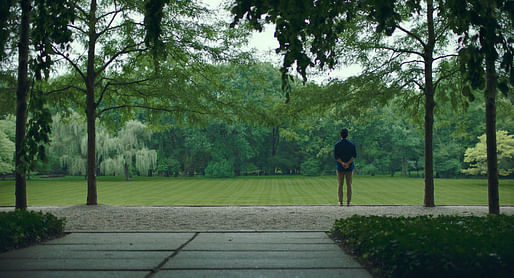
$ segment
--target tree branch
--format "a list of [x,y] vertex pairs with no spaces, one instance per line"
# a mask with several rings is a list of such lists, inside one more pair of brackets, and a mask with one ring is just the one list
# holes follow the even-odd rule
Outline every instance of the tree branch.
[[415,39],[416,40],[421,44],[424,49],[426,45],[426,44],[420,37],[399,25],[397,25],[397,28],[404,32],[409,36]]
[[88,13],[79,5],[75,5],[74,7],[82,13],[85,18],[89,17],[88,16]]
[[[139,84],[147,81],[151,79],[142,79],[144,80],[140,80],[128,82],[116,82],[118,83],[109,82],[103,87],[98,100],[96,103],[97,106],[100,106],[99,105],[103,99],[104,96],[109,86],[119,86],[130,85]],[[108,78],[104,78],[103,80],[108,80]]]
[[115,106],[103,109],[98,112],[98,117],[105,112],[107,112],[113,110],[127,108],[141,108],[145,109],[152,110],[167,112],[173,113],[174,112],[191,112],[206,115],[212,114],[210,113],[202,111],[183,109],[184,108],[177,109],[173,109],[161,107],[155,107],[144,105],[118,105],[120,106]]
[[436,42],[439,41],[440,38],[444,35],[445,35],[446,31],[451,27],[449,26],[451,25],[447,24],[442,29],[440,33],[440,34],[437,35],[435,39]]
[[405,53],[414,54],[420,56],[424,58],[424,54],[420,52],[412,50],[397,48],[390,47],[381,45],[378,45],[377,48],[382,49],[389,50],[398,53]]
[[131,49],[129,48],[133,47],[137,47],[145,43],[143,42],[141,42],[135,45],[125,47],[124,49],[114,54],[99,70],[95,72],[95,75],[99,75],[102,72],[117,58],[121,55],[130,53],[135,52],[141,52],[146,50],[146,48],[138,49],[139,48]]
[[82,93],[86,93],[86,90],[82,88],[72,85],[71,85],[58,89],[53,90],[43,93],[47,96],[51,94],[60,92],[69,90],[70,89],[74,89],[84,92]]
[[84,81],[85,83],[87,80],[86,75],[82,72],[76,63],[67,56],[65,55],[61,52],[54,46],[52,46],[52,48],[56,54],[62,57],[71,64],[73,68],[77,71]]
[[78,30],[80,32],[84,34],[86,34],[88,33],[84,30],[76,26],[72,25],[67,25],[67,27]]
[[407,64],[414,63],[424,63],[424,61],[422,60],[409,60],[411,61],[407,61],[400,63],[400,67]]
[[[98,18],[97,16],[97,20],[99,20],[112,14],[116,14],[113,17],[113,18],[117,16],[118,13],[123,11],[125,9],[119,9],[117,10],[113,10],[115,11],[108,12],[99,16]],[[111,23],[113,20],[114,19],[111,19]]]
[[434,83],[434,92],[438,86],[438,85],[440,82],[441,81],[452,76],[458,72],[460,70],[454,70],[452,71],[446,73],[448,74],[440,75],[439,77]]
[[122,26],[123,25],[118,25],[111,28],[111,26],[118,13],[122,11],[123,10],[115,10],[115,11],[105,14],[98,18],[99,21],[102,17],[107,16],[114,13],[114,14],[111,19],[109,23],[104,30],[103,30],[97,34],[97,37],[99,37],[103,35],[106,32],[110,30],[113,30]]
[[438,59],[443,59],[449,57],[458,57],[458,54],[447,54],[449,55],[445,55],[439,56],[433,59],[433,61],[440,60]]

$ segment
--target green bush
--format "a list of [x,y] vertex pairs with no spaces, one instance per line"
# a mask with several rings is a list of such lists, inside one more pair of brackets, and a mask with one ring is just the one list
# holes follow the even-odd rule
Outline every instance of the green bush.
[[49,213],[44,214],[39,212],[16,210],[9,212],[0,212],[0,252],[16,248],[24,247],[37,242],[58,236],[63,234],[65,223],[65,218],[59,218]]
[[205,175],[208,177],[215,177],[220,178],[225,177],[234,177],[234,169],[233,164],[230,160],[223,159],[219,161],[212,161],[210,162],[205,170]]
[[319,160],[311,159],[309,159],[301,164],[301,173],[306,176],[319,176],[321,172]]
[[372,272],[379,277],[510,277],[514,271],[514,216],[496,215],[484,217],[442,216],[437,217],[427,216],[411,217],[355,216],[345,219],[338,219],[330,233],[355,255],[361,259],[372,268]]

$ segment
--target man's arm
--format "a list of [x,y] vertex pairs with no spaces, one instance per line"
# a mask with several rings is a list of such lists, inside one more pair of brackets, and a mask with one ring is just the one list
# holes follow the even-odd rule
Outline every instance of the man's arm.
[[355,157],[352,157],[349,161],[340,163],[342,164],[344,168],[348,168],[355,159]]

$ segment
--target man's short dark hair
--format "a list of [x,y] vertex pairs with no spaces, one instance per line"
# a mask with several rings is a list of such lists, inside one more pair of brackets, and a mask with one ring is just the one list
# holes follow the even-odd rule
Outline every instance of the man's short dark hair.
[[343,128],[342,130],[341,128],[340,135],[342,138],[346,138],[348,137],[348,133],[349,133],[347,128]]

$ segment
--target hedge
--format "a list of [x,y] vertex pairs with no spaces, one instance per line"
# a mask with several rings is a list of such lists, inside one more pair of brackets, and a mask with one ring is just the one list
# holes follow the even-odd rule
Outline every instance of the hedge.
[[45,240],[63,235],[65,220],[64,218],[59,218],[49,213],[47,213],[19,210],[7,212],[0,212],[0,252],[6,251],[11,249],[23,247]]
[[358,257],[371,271],[376,277],[510,277],[514,271],[514,216],[496,215],[491,215],[486,217],[466,216],[440,216],[436,217],[428,216],[406,217],[364,216],[353,216],[349,218],[337,220],[334,227],[330,230],[332,236],[347,250]]

